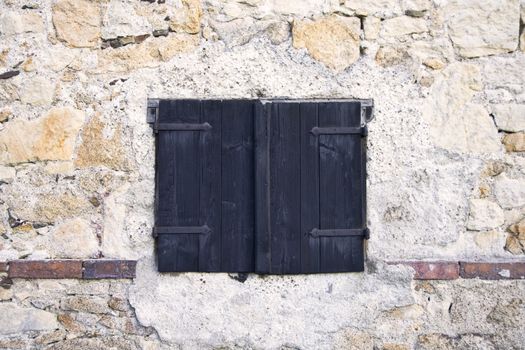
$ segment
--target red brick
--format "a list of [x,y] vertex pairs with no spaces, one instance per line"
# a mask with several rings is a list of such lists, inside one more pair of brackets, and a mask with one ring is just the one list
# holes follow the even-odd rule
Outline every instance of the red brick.
[[78,260],[15,260],[9,262],[9,268],[8,275],[12,278],[38,278],[49,279],[72,278],[82,278],[82,261]]
[[460,262],[461,269],[460,270],[460,276],[463,278],[478,278],[488,280],[517,279],[525,279],[525,262],[492,263],[482,262]]
[[419,280],[451,280],[459,278],[459,265],[457,262],[435,261],[431,262],[423,261],[405,261],[401,262],[397,262],[396,264],[402,264],[407,265],[411,267],[415,270],[414,279]]
[[8,263],[6,262],[0,262],[0,272],[7,272],[8,268]]
[[122,278],[134,278],[136,270],[136,261],[130,260],[86,260],[83,265],[84,269],[83,278],[88,279]]

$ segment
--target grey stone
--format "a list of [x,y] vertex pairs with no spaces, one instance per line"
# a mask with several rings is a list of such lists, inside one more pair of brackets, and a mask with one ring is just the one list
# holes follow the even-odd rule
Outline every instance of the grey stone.
[[525,131],[525,104],[498,104],[492,106],[492,109],[496,124],[500,130],[511,132]]
[[503,210],[499,207],[497,203],[484,199],[472,199],[470,202],[470,212],[467,224],[467,228],[470,230],[480,231],[493,229],[498,227],[504,224],[504,214]]
[[37,309],[21,307],[13,303],[0,303],[0,324],[0,334],[14,334],[32,331],[52,330],[58,328],[57,316],[53,313]]
[[514,50],[518,47],[519,29],[518,24],[520,15],[519,8],[519,0],[510,0],[503,2],[496,0],[485,0],[481,2],[476,0],[450,0],[445,9],[450,37],[461,56],[470,58],[509,52]]
[[502,174],[496,178],[494,186],[494,192],[497,200],[500,205],[504,208],[510,208],[521,207],[525,205],[525,179],[511,179]]

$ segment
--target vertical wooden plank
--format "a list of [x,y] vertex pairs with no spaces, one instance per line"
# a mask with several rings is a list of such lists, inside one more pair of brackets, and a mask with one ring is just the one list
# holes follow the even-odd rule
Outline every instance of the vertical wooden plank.
[[[159,164],[161,168],[165,164],[171,168],[159,174],[158,183],[159,194],[164,198],[159,203],[159,213],[157,225],[164,226],[200,226],[200,192],[201,172],[199,131],[161,131],[159,135]],[[192,234],[165,234],[158,237],[157,241],[158,263],[159,271],[199,271],[199,236]],[[198,123],[200,119],[200,101],[182,100],[160,105],[159,118],[171,122],[181,122]],[[166,112],[161,108],[167,108]]]
[[300,211],[301,207],[300,134],[299,103],[275,103],[272,108],[270,138],[270,215],[272,219],[270,224],[271,236],[271,273],[299,273],[301,268],[301,254]]
[[221,149],[222,139],[221,134],[222,114],[221,101],[202,101],[201,123],[207,122],[211,125],[211,129],[201,132],[200,141],[202,174],[200,188],[200,214],[201,220],[200,225],[207,225],[211,231],[207,234],[199,235],[200,246],[199,253],[199,270],[209,272],[216,271],[220,271],[221,265],[221,230],[222,226],[221,213]]
[[270,120],[271,104],[258,102],[255,105],[255,202],[256,210],[255,214],[256,226],[255,249],[255,271],[258,273],[270,273],[271,250],[270,239],[270,199],[269,188],[270,184],[269,167],[269,138]]
[[255,194],[254,183],[254,109],[252,101],[234,101],[222,101],[222,220],[222,270],[234,272],[250,272],[254,270],[254,249],[255,229],[254,200]]
[[301,273],[314,273],[320,271],[320,249],[319,238],[310,237],[311,230],[319,227],[319,157],[318,138],[310,132],[314,127],[318,126],[317,103],[301,103],[300,108],[300,117],[301,121],[300,138],[301,148],[300,152],[301,184],[301,226],[300,230],[301,238]]
[[[319,135],[320,179],[320,191],[319,195],[320,211],[320,229],[363,228],[361,205],[362,198],[361,177],[361,135]],[[362,237],[320,237],[321,247],[321,272],[360,271],[363,267],[356,264],[355,252],[362,248]],[[335,126],[339,127],[359,125],[360,108],[358,103],[322,103],[319,107],[319,127]]]

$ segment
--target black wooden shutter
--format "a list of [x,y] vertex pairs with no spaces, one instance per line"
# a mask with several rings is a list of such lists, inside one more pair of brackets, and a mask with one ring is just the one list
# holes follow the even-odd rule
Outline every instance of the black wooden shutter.
[[363,240],[367,234],[366,223],[365,167],[366,155],[366,122],[372,109],[364,107],[362,101],[319,102],[277,101],[212,101],[176,100],[160,102],[154,129],[158,130],[157,147],[157,168],[156,223],[158,266],[160,271],[204,271],[249,272],[280,274],[363,271]]
[[289,101],[266,104],[257,114],[257,167],[256,173],[257,239],[257,272],[277,274],[364,271],[363,240],[366,234],[365,193],[366,127],[362,125],[361,102],[297,102]]
[[155,231],[157,238],[158,269],[162,272],[173,271],[216,271],[249,272],[254,270],[254,160],[253,155],[254,109],[252,101],[208,101],[186,100],[162,100],[159,104],[158,115],[154,127],[157,132],[156,216]]

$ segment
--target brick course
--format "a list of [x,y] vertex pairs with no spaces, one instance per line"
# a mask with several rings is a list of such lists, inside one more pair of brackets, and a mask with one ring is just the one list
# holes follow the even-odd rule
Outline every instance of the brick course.
[[478,278],[488,280],[515,279],[525,279],[525,262],[499,263],[475,262],[460,262],[460,276],[463,278]]
[[134,278],[135,276],[136,261],[128,260],[89,260],[83,262],[84,271],[83,278],[88,279],[118,278]]
[[77,278],[82,278],[82,261],[78,260],[43,260],[39,261],[27,260],[15,260],[9,262],[9,267],[8,274],[10,278],[40,278],[49,279],[72,278],[79,279]]
[[405,262],[402,262],[402,264],[410,266],[415,270],[414,277],[415,280],[448,280],[457,279],[459,276],[459,264],[455,262],[438,261],[434,262],[409,261]]
[[[136,277],[136,260],[111,260],[93,259],[91,260],[16,260],[4,262],[0,262],[0,272],[8,272],[9,278],[46,279],[59,279],[63,278],[86,279],[131,279]],[[407,265],[414,269],[413,280],[452,280],[460,278],[469,279],[476,278],[488,280],[525,279],[525,262],[483,262],[429,261],[397,261],[388,263],[394,265]]]

